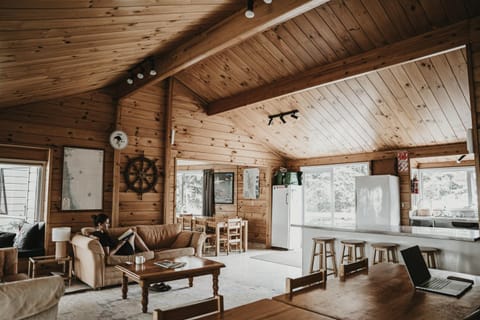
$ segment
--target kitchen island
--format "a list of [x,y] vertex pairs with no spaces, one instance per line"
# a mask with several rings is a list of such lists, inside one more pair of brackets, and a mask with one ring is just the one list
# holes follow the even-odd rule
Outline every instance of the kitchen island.
[[[435,247],[441,250],[440,254],[436,257],[439,269],[443,269],[458,272],[480,275],[480,234],[479,230],[423,227],[407,226],[377,226],[357,228],[353,226],[349,227],[294,225],[302,228],[302,270],[303,274],[308,274],[312,248],[312,238],[320,236],[328,236],[336,238],[335,246],[337,261],[339,264],[341,252],[341,245],[340,240],[347,239],[363,240],[367,242],[366,247],[366,253],[371,263],[373,252],[369,243],[376,242],[391,242],[400,244],[399,250],[416,245],[422,246]],[[400,253],[399,254],[401,263],[403,263]]]

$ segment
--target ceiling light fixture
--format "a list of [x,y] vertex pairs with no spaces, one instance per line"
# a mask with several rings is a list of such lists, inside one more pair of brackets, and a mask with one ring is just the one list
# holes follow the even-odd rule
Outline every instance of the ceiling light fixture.
[[126,80],[127,84],[132,85],[134,82],[133,77],[131,72],[129,70],[129,75],[127,79]]
[[297,119],[300,117],[296,114],[300,112],[297,109],[286,112],[280,113],[273,115],[269,115],[268,118],[269,118],[268,125],[269,126],[273,124],[273,120],[276,118],[280,118],[280,119],[284,125],[286,122],[285,116],[286,116],[290,115],[293,119]]
[[273,3],[272,2],[272,0],[264,0],[264,3],[269,4]]
[[465,153],[464,155],[462,155],[455,161],[459,164],[460,164],[462,160],[466,157]]
[[150,76],[156,76],[157,74],[157,72],[155,66],[155,61],[153,57],[150,60],[150,70],[149,72]]
[[137,76],[138,79],[143,79],[144,77],[143,71],[139,71],[136,76]]
[[245,16],[250,19],[254,18],[255,14],[253,10],[254,1],[252,0],[247,0],[247,10],[245,12]]

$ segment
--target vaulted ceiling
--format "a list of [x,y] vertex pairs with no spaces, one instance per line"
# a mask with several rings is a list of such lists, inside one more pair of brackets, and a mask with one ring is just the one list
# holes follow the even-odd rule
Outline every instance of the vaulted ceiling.
[[[0,2],[0,108],[69,95],[119,83],[125,79],[130,69],[151,55],[166,55],[216,24],[244,9],[245,1],[221,0],[48,0],[18,0]],[[270,149],[288,159],[308,158],[326,155],[355,153],[415,146],[465,141],[465,130],[471,126],[465,47],[460,46],[447,52],[349,78],[345,80],[340,79],[277,98],[258,99],[241,108],[225,112],[237,125],[265,143]],[[346,59],[384,48],[413,37],[444,28],[480,14],[480,0],[332,0],[324,4],[268,29],[196,63],[174,76],[201,97],[208,105],[227,104],[230,98],[249,94],[252,90],[284,82],[303,73],[341,63]],[[277,121],[268,127],[268,115],[299,109],[299,119],[288,118],[286,125]],[[262,1],[257,1],[257,6],[265,6]],[[272,6],[282,2],[274,0]]]

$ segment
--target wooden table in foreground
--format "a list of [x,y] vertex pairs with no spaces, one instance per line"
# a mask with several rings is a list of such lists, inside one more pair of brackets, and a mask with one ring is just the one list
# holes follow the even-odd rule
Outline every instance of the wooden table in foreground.
[[[272,299],[324,315],[339,319],[386,319],[390,320],[397,319],[430,319],[443,320],[462,319],[476,309],[480,303],[480,288],[477,284],[459,299],[452,297],[418,290],[414,290],[404,265],[396,264],[381,264],[370,267],[368,275],[360,274],[342,282],[336,279],[328,280],[326,289],[319,288],[305,291],[294,295],[291,301],[286,293]],[[444,277],[455,272],[431,270],[434,276],[440,274]]]
[[213,295],[218,295],[218,277],[220,273],[220,269],[226,266],[222,263],[193,256],[187,256],[171,259],[177,262],[187,262],[184,267],[173,269],[169,269],[163,268],[154,264],[155,260],[148,261],[141,265],[133,264],[127,264],[117,265],[116,268],[123,273],[122,286],[122,298],[126,300],[128,291],[128,278],[138,283],[142,290],[142,311],[146,314],[148,307],[148,295],[149,285],[153,283],[176,280],[180,279],[189,278],[189,287],[193,287],[193,277],[211,274],[212,276]]
[[224,312],[223,317],[220,315],[212,315],[199,318],[199,320],[216,320],[220,319],[237,320],[246,320],[244,319],[253,320],[267,319],[284,320],[331,320],[332,318],[315,313],[276,301],[268,299],[263,299],[251,303],[230,309]]

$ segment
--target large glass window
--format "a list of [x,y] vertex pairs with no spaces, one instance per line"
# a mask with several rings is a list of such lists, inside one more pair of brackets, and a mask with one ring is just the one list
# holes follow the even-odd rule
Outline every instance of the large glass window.
[[302,168],[303,173],[304,196],[304,222],[308,225],[334,225],[338,226],[347,225],[355,225],[355,176],[361,176],[368,175],[368,163],[355,163],[353,164],[348,164],[324,166],[306,167]]
[[203,197],[203,171],[178,171],[176,177],[176,213],[179,214],[184,214],[184,213],[196,215],[202,215]]
[[417,200],[417,208],[427,208],[431,210],[435,210],[476,209],[477,205],[476,178],[474,167],[447,167],[445,168],[439,168],[419,169],[413,173],[419,178],[419,192],[416,196]]
[[18,225],[25,221],[34,222],[41,220],[42,194],[42,165],[30,164],[22,164],[0,163],[0,230],[7,231],[15,230]]

